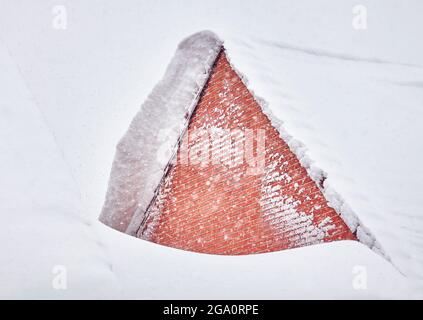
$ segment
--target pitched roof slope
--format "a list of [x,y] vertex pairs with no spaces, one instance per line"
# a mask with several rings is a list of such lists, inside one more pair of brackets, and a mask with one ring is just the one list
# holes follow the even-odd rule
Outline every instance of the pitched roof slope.
[[[159,190],[160,182],[168,172],[169,166],[169,159],[173,158],[177,150],[179,140],[184,134],[187,129],[190,118],[208,78],[213,65],[222,47],[222,42],[213,34],[207,31],[194,34],[183,41],[180,45],[162,81],[157,85],[132,122],[130,128],[118,145],[105,203],[100,219],[107,225],[132,235],[136,234],[145,217],[146,210]],[[255,96],[255,100],[289,148],[295,155],[321,192],[352,232],[356,235],[357,239],[376,251],[381,253],[380,246],[351,210],[333,190],[326,190],[324,182],[326,178],[325,173],[312,165],[312,161],[306,156],[303,145],[285,132],[280,121],[271,114],[264,100]],[[245,85],[247,82],[244,76],[238,73]]]
[[182,140],[177,155],[160,186],[160,190],[146,214],[137,236],[160,244],[196,252],[233,255],[270,252],[337,240],[355,240],[355,237],[334,209],[329,206],[317,184],[312,180],[271,123],[240,78],[232,68],[223,49],[218,57]]

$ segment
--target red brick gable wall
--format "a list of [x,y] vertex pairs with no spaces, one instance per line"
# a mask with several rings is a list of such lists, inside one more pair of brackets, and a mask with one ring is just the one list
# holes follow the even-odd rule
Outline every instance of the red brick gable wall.
[[188,130],[178,151],[176,161],[160,185],[158,194],[151,204],[136,236],[167,246],[198,252],[231,255],[258,253],[275,251],[330,241],[355,238],[338,214],[329,206],[321,191],[280,136],[242,81],[233,69],[222,50],[216,62],[189,124]]

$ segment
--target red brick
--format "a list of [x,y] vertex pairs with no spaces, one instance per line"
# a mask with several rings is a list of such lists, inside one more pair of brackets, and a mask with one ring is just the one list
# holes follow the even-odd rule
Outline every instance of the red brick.
[[[223,51],[219,56],[189,124],[187,135],[190,140],[195,129],[210,125],[217,128],[234,130],[241,126],[252,130],[256,133],[258,129],[265,130],[266,143],[265,164],[267,174],[278,175],[289,175],[291,180],[283,179],[265,182],[266,174],[246,175],[248,164],[244,161],[231,169],[222,164],[212,164],[212,158],[205,167],[192,164],[186,165],[179,162],[169,172],[169,185],[161,184],[159,195],[152,203],[148,215],[155,209],[161,213],[156,216],[150,216],[145,225],[141,226],[138,236],[160,244],[187,250],[207,253],[236,255],[275,251],[322,242],[355,238],[338,214],[328,204],[321,191],[280,136],[242,81],[230,65]],[[215,151],[222,151],[210,143],[208,150],[210,155]],[[196,141],[188,141],[188,149],[195,150]],[[330,221],[328,230],[318,225],[326,220]],[[253,156],[257,155],[257,141],[253,141]],[[296,204],[290,208],[286,208],[290,198]],[[264,193],[264,188],[277,188],[269,193]],[[151,223],[150,234],[142,233]],[[219,112],[215,112],[215,107],[222,111],[223,118]],[[177,155],[179,161],[181,149]],[[275,168],[269,169],[273,163]],[[227,150],[223,156],[228,156]]]

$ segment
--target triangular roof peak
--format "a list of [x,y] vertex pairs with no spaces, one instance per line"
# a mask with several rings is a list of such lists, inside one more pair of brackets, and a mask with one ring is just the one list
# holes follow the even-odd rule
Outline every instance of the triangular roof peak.
[[[239,97],[222,97],[227,92],[232,92],[226,86],[236,86],[236,90],[242,90],[253,106],[248,111],[245,103],[240,106],[254,118],[260,115],[268,134],[278,133],[270,141],[270,148],[281,150],[279,156],[288,158],[287,167],[302,167],[295,170],[298,181],[282,186],[269,180],[263,183],[269,176],[260,176],[260,199],[251,199],[262,203],[252,209],[252,216],[278,225],[281,230],[275,233],[274,241],[284,242],[291,231],[300,228],[310,228],[308,233],[298,234],[294,237],[308,237],[312,234],[318,234],[319,239],[294,243],[272,246],[270,251],[327,241],[356,238],[376,251],[380,251],[380,247],[372,236],[363,226],[338,194],[325,188],[326,175],[322,170],[315,168],[305,154],[303,145],[286,133],[278,119],[273,116],[263,100],[254,96],[241,77],[227,60],[222,41],[212,31],[202,31],[189,36],[181,42],[161,81],[155,87],[133,120],[127,132],[118,144],[105,202],[100,220],[115,229],[160,243],[196,251],[227,254],[238,254],[267,251],[250,249],[255,246],[253,237],[249,239],[251,246],[238,250],[201,249],[201,234],[196,234],[200,242],[200,246],[185,246],[180,243],[168,243],[165,237],[146,235],[143,231],[158,226],[157,212],[165,217],[162,211],[167,210],[167,215],[183,212],[182,206],[175,211],[169,209],[169,199],[175,195],[165,190],[171,176],[179,176],[185,180],[173,184],[175,188],[183,189],[190,184],[189,173],[175,165],[184,138],[190,134],[189,126],[204,126],[204,119],[195,118],[195,109],[209,110],[210,105],[224,113],[231,112],[220,105],[238,104]],[[185,224],[168,225],[161,228],[161,236]],[[214,192],[200,188],[200,197],[212,198]],[[250,119],[236,115],[231,120],[245,125]],[[224,242],[234,237],[233,226],[228,223],[229,235],[223,235]],[[221,169],[212,168],[204,174],[210,178]],[[216,195],[216,199],[232,195],[232,189]],[[259,231],[253,226],[248,232],[262,233],[264,238],[270,231]],[[240,210],[232,210],[232,218],[241,219]],[[288,222],[286,215],[295,216],[297,225]],[[267,175],[289,175],[288,173],[274,170]],[[310,196],[325,199],[315,205]],[[282,159],[269,165],[283,167]],[[271,220],[262,217],[270,215],[263,210],[274,212]],[[311,194],[306,196],[300,195],[302,188]],[[284,197],[281,187],[291,191]],[[148,220],[152,211],[156,211],[154,219]],[[217,75],[216,68],[222,68],[222,73]],[[195,169],[194,175],[205,173]],[[296,207],[288,204],[293,201],[297,203]],[[311,223],[307,225],[300,223],[307,220]],[[203,205],[194,201],[194,207]],[[186,220],[196,218],[191,216],[185,216]],[[208,101],[207,96],[217,94]],[[304,176],[298,176],[298,172],[304,172]],[[239,202],[243,206],[248,206],[246,202]],[[221,207],[221,213],[229,209]],[[194,227],[208,227],[203,224]],[[267,237],[266,244],[272,239]],[[243,183],[249,183],[247,178]],[[242,238],[241,242],[248,241]]]

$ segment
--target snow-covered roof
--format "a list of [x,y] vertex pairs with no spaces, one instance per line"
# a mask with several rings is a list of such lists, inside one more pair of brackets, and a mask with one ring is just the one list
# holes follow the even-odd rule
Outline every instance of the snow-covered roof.
[[[110,179],[107,195],[100,219],[105,224],[131,235],[135,235],[153,198],[154,194],[167,171],[169,163],[176,152],[182,135],[186,128],[217,57],[222,47],[223,41],[211,31],[202,31],[189,36],[181,42],[161,81],[157,84],[132,121],[128,130],[118,144]],[[325,172],[314,165],[312,160],[307,156],[305,146],[286,132],[280,119],[273,114],[272,109],[264,99],[255,95],[256,100],[273,125],[279,132],[281,137],[295,154],[310,176],[320,188],[331,206],[337,211],[360,242],[387,257],[369,230],[365,228],[357,216],[339,194],[329,187],[330,180]],[[247,85],[249,80],[232,65]],[[272,108],[283,108],[283,104]],[[253,92],[253,88],[248,88]]]
[[[421,297],[423,273],[422,208],[423,204],[421,168],[423,152],[420,146],[422,115],[423,44],[420,40],[422,2],[413,1],[406,7],[383,1],[362,1],[369,11],[369,29],[358,31],[351,27],[352,4],[347,2],[319,1],[274,1],[258,7],[254,1],[230,2],[217,0],[212,2],[193,1],[182,10],[177,2],[154,3],[142,2],[89,4],[80,0],[65,5],[68,15],[67,30],[55,30],[49,22],[51,8],[35,2],[3,2],[0,21],[0,82],[3,88],[0,103],[2,140],[0,162],[2,185],[0,213],[5,225],[1,237],[0,297],[42,298],[93,297],[173,298],[359,298]],[[249,78],[249,87],[266,100],[275,117],[283,120],[286,131],[305,145],[310,159],[328,173],[327,188],[338,192],[381,244],[395,266],[359,243],[343,241],[274,253],[240,257],[221,257],[191,253],[160,246],[125,235],[96,222],[103,203],[116,146],[142,102],[161,78],[181,39],[205,28],[213,30],[223,39],[231,61]],[[65,266],[69,277],[68,290],[56,290],[52,285],[56,265]],[[366,290],[354,290],[353,281],[361,266],[367,271],[368,285]]]

